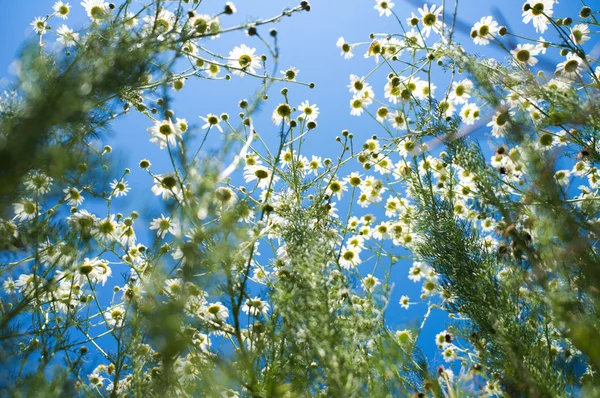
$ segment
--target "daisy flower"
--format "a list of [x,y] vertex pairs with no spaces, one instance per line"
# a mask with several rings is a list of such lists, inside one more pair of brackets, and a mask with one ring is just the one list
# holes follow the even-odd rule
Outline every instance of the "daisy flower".
[[349,59],[353,57],[353,51],[352,53],[353,48],[349,43],[345,41],[343,37],[341,37],[336,41],[336,46],[341,49],[341,54],[345,59]]
[[556,68],[555,74],[569,79],[575,79],[580,76],[580,69],[584,62],[580,57],[573,53],[567,53],[566,60],[558,64]]
[[410,305],[409,301],[409,297],[405,295],[404,295],[400,297],[399,303],[403,309],[409,309],[409,305]]
[[48,193],[50,190],[52,185],[53,179],[42,172],[38,171],[34,171],[26,177],[25,184],[26,188],[36,194],[42,195]]
[[331,197],[336,196],[338,200],[341,200],[344,191],[348,191],[347,190],[346,182],[335,179],[328,184],[328,185],[326,189],[326,194],[330,196]]
[[398,130],[406,130],[407,128],[407,123],[408,119],[407,119],[402,111],[397,111],[389,114],[388,120],[392,123],[392,127]]
[[257,297],[252,298],[254,299],[247,299],[242,307],[242,311],[245,313],[256,317],[261,314],[265,316],[270,308],[269,304],[265,301],[264,301]]
[[421,21],[424,27],[422,29],[423,36],[428,37],[432,30],[436,33],[440,34],[443,27],[443,24],[441,20],[441,14],[443,11],[443,7],[436,8],[438,7],[436,5],[432,5],[430,9],[426,3],[422,8],[418,8],[418,12],[420,13],[421,17]]
[[263,189],[267,189],[272,179],[273,184],[279,180],[279,176],[273,175],[272,170],[262,165],[258,164],[247,168],[244,173],[244,178],[246,183],[257,181],[258,188]]
[[120,181],[115,179],[111,182],[110,186],[113,191],[111,196],[119,197],[122,196],[126,196],[130,189],[128,182],[124,181],[125,180]]
[[350,106],[351,110],[350,114],[353,116],[360,116],[364,111],[364,110],[368,104],[359,96],[354,96],[350,101]]
[[173,148],[177,148],[177,140],[182,138],[182,132],[177,125],[170,120],[165,120],[161,121],[155,121],[153,126],[147,129],[147,132],[151,135],[150,142],[158,144],[160,149],[164,149],[170,144]]
[[309,101],[304,101],[298,106],[298,110],[302,112],[303,116],[306,121],[315,121],[317,118],[319,114],[319,108],[315,105],[317,104],[311,105],[310,105]]
[[487,16],[482,18],[481,20],[474,25],[471,31],[471,36],[474,41],[476,45],[486,45],[490,43],[490,39],[494,37],[498,31],[498,24],[491,16]]
[[576,24],[571,30],[570,38],[574,44],[580,45],[584,43],[590,39],[590,30],[587,24]]
[[205,123],[202,127],[202,129],[209,129],[213,127],[215,127],[221,132],[223,132],[223,130],[219,123],[220,123],[220,120],[218,116],[213,114],[208,114],[206,117],[200,116],[200,120],[201,118]]
[[377,286],[381,284],[378,278],[377,278],[371,274],[368,274],[362,281],[362,286],[364,291],[369,292],[373,292]]
[[279,71],[284,75],[284,76],[286,80],[291,81],[296,81],[296,78],[299,73],[299,70],[294,67],[291,67],[284,71],[284,70]]
[[480,108],[476,104],[472,103],[468,103],[462,107],[461,112],[460,110],[460,115],[463,121],[468,125],[473,125],[476,120],[480,118]]
[[28,198],[25,198],[20,201],[13,204],[14,212],[16,216],[21,222],[25,221],[30,220],[36,217],[38,213],[41,209],[40,205]]
[[281,125],[282,122],[288,122],[290,121],[291,113],[291,107],[287,104],[279,104],[275,109],[272,114],[272,119],[273,123],[277,126]]
[[463,104],[467,102],[470,97],[470,93],[473,87],[472,81],[468,79],[464,79],[460,81],[452,83],[452,89],[449,95],[448,100],[452,102],[457,105]]
[[43,35],[47,33],[50,29],[50,26],[46,23],[46,19],[40,17],[36,17],[30,24],[35,32],[35,33],[39,35]]
[[356,249],[350,248],[343,248],[341,252],[340,259],[339,258],[340,266],[345,269],[349,269],[358,265],[362,262],[360,259],[359,254]]
[[556,172],[555,171],[554,177],[558,184],[563,185],[563,186],[568,184],[571,174],[569,170],[560,170]]
[[149,34],[156,33],[160,35],[170,32],[174,28],[176,20],[175,14],[167,9],[161,8],[158,14],[153,13],[152,15],[148,15],[143,18],[145,24],[143,27],[144,33]]
[[103,0],[85,0],[80,3],[84,8],[88,16],[94,23],[98,23],[105,19],[109,11],[109,4]]
[[111,214],[111,215],[100,221],[98,223],[96,231],[99,239],[104,242],[110,242],[116,240],[116,233],[118,225],[116,221],[114,220],[115,216]]
[[323,167],[322,164],[322,158],[314,155],[312,155],[312,157],[308,165],[309,172],[311,172],[315,175],[319,174],[318,173],[319,168]]
[[379,12],[379,16],[384,16],[388,17],[393,14],[392,13],[391,9],[393,8],[395,4],[393,2],[384,0],[375,0],[377,4],[373,7]]
[[125,309],[123,305],[119,304],[109,309],[104,313],[104,317],[106,321],[109,326],[117,328],[122,326],[125,319]]
[[236,47],[229,53],[229,65],[232,69],[233,74],[243,77],[246,71],[256,75],[256,69],[261,69],[261,61],[259,56],[255,55],[256,49],[247,47],[244,43]]
[[63,191],[66,195],[64,199],[67,203],[68,205],[73,206],[78,206],[84,201],[84,197],[81,195],[81,191],[74,187],[70,187],[72,188],[65,188]]
[[6,292],[8,294],[15,294],[17,290],[17,286],[16,286],[15,282],[12,277],[8,277],[3,283],[3,288]]
[[162,199],[166,200],[171,197],[180,198],[180,190],[176,176],[164,174],[154,175],[155,185],[151,189],[153,193],[157,196],[162,195]]
[[62,1],[58,1],[54,3],[53,8],[54,11],[56,16],[62,19],[67,19],[70,12],[70,5],[69,3],[65,3]]
[[221,304],[221,302],[216,302],[218,303],[210,304],[206,309],[206,314],[209,318],[218,322],[225,321],[228,317],[229,313],[227,307]]
[[175,220],[174,220],[169,217],[165,217],[162,213],[161,216],[162,217],[153,219],[150,225],[150,230],[157,230],[157,236],[162,239],[164,238],[167,233],[172,233],[170,234],[177,236],[180,230],[179,223]]
[[523,7],[523,11],[522,15],[523,19],[523,23],[527,24],[532,21],[537,32],[541,33],[545,32],[549,23],[549,19],[553,14],[553,10],[554,0],[527,0]]
[[73,30],[69,28],[64,24],[58,28],[56,32],[58,36],[57,41],[68,47],[75,45],[79,38],[79,34],[74,32]]

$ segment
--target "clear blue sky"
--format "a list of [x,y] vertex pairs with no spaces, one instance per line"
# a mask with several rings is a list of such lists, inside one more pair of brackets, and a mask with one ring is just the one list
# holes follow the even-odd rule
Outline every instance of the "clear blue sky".
[[[349,115],[349,94],[346,88],[350,74],[366,75],[374,65],[372,59],[366,60],[362,57],[363,49],[359,49],[351,61],[343,60],[335,44],[340,35],[352,42],[367,41],[369,33],[399,32],[399,28],[393,18],[380,18],[373,8],[375,2],[371,0],[313,0],[311,12],[297,14],[277,24],[281,54],[279,70],[295,65],[300,71],[299,80],[316,82],[316,88],[312,90],[305,87],[288,85],[292,106],[306,99],[320,107],[319,127],[308,136],[304,154],[316,154],[324,157],[337,155],[334,139],[344,128],[349,130],[355,135],[358,146],[371,135],[382,133],[375,122],[367,116],[357,118]],[[159,202],[149,198],[150,178],[136,166],[141,158],[152,160],[154,172],[168,171],[171,167],[166,153],[149,142],[146,130],[150,124],[146,118],[133,113],[115,123],[111,137],[103,141],[115,149],[113,158],[118,159],[123,168],[130,167],[132,172],[128,179],[133,190],[127,200],[117,200],[116,204],[123,213],[136,209],[146,218],[160,213]],[[187,83],[185,88],[177,94],[174,106],[176,116],[186,118],[193,125],[200,125],[199,115],[227,112],[237,121],[239,99],[249,98],[259,85],[257,80],[246,77],[242,79],[234,76],[231,81],[210,82],[198,79]],[[0,26],[0,79],[13,79],[8,68],[25,40],[34,36],[29,24],[34,18],[51,12],[52,0],[3,1],[3,22]],[[493,15],[493,7],[499,8],[512,27],[528,37],[539,37],[531,25],[525,26],[520,23],[522,0],[460,0],[458,17],[471,26],[483,16]],[[424,306],[416,306],[407,311],[397,304],[400,296],[406,294],[416,300],[420,292],[420,285],[408,281],[406,277],[410,263],[396,264],[393,274],[394,291],[388,313],[390,325],[399,325],[419,320],[425,310]],[[289,0],[241,0],[236,2],[238,14],[221,19],[226,26],[255,17],[267,17],[276,15],[284,8],[298,4]],[[272,137],[273,147],[279,130],[270,122],[271,110],[282,100],[278,92],[284,85],[275,85],[270,94],[271,98],[262,106],[262,113],[256,115],[255,124],[262,137]],[[214,50],[225,53],[241,42],[266,52],[257,38],[248,37],[242,33],[232,33],[224,36],[215,42]],[[426,353],[434,354],[433,336],[443,328],[447,321],[443,315],[434,313],[425,330],[421,344]],[[562,0],[556,7],[555,15],[576,17],[581,4],[575,0]],[[77,28],[87,21],[79,1],[71,1],[75,11],[66,23],[73,28]],[[499,55],[490,47],[476,47],[464,33],[455,37],[469,50],[490,55]],[[396,0],[395,11],[404,19],[418,8],[407,0]],[[220,12],[225,1],[205,1],[204,13]],[[375,79],[374,88],[377,95],[382,96],[382,84],[387,73],[383,71]],[[269,27],[258,31],[267,37]],[[214,143],[220,139],[215,133],[210,139]],[[362,265],[364,274],[370,272],[368,265]],[[120,270],[112,274],[118,279]],[[427,4],[442,4],[438,0]],[[434,359],[442,363],[438,354]],[[454,2],[447,2],[452,8]],[[58,20],[54,20],[56,30]],[[342,205],[340,214],[344,214]]]

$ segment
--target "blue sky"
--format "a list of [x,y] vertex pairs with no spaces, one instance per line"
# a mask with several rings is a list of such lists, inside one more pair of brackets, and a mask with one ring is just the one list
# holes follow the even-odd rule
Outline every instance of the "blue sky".
[[[298,80],[316,83],[315,89],[289,84],[291,105],[298,105],[303,99],[317,104],[321,111],[318,128],[310,133],[304,147],[304,154],[332,157],[338,154],[334,139],[345,128],[356,136],[355,145],[361,145],[370,135],[383,133],[369,116],[357,117],[349,116],[349,101],[351,97],[346,88],[350,74],[365,75],[375,66],[372,59],[367,60],[362,57],[364,49],[359,49],[351,61],[344,60],[335,45],[338,38],[343,35],[350,42],[367,42],[369,33],[387,33],[400,31],[394,18],[381,18],[373,8],[375,2],[371,0],[313,0],[311,12],[297,14],[276,24],[281,52],[279,70],[294,66],[300,70]],[[113,157],[123,169],[128,166],[133,171],[127,179],[133,190],[128,199],[115,202],[123,213],[136,208],[142,215],[142,220],[160,213],[159,201],[147,194],[153,181],[136,166],[142,158],[150,159],[156,173],[168,171],[171,167],[167,154],[149,141],[146,130],[150,125],[149,120],[138,114],[133,113],[116,122],[104,143],[114,147]],[[200,126],[199,115],[227,112],[237,121],[239,99],[250,98],[260,83],[257,79],[234,77],[229,81],[212,82],[198,79],[188,82],[183,90],[175,96],[174,108],[177,117],[185,118],[193,125]],[[6,17],[0,27],[0,35],[3,39],[0,48],[0,78],[9,81],[14,78],[8,68],[25,40],[34,36],[29,23],[36,17],[51,12],[52,0],[6,1],[2,8]],[[522,1],[460,0],[458,17],[470,27],[483,16],[494,15],[495,6],[500,9],[512,28],[528,37],[539,38],[532,26],[524,26],[520,21]],[[420,285],[408,281],[406,277],[410,263],[395,264],[392,274],[395,287],[388,313],[389,324],[400,325],[420,320],[426,306],[416,306],[407,311],[397,305],[400,296],[406,294],[416,299],[420,291]],[[241,0],[236,2],[238,14],[222,18],[223,24],[227,26],[256,17],[269,17],[278,14],[283,9],[297,4],[288,0]],[[255,128],[274,148],[279,130],[269,121],[272,110],[282,99],[278,92],[285,85],[279,84],[272,87],[269,99],[255,119]],[[215,52],[226,53],[240,43],[259,48],[258,53],[267,52],[257,38],[249,37],[242,32],[225,35],[214,43]],[[422,346],[426,353],[434,354],[433,336],[444,328],[447,319],[441,314],[434,313],[424,331]],[[581,5],[577,0],[563,0],[556,7],[556,15],[575,17]],[[494,56],[501,54],[490,47],[476,47],[463,32],[455,36],[468,50]],[[79,1],[71,1],[75,11],[67,23],[71,27],[76,28],[87,22]],[[403,20],[418,8],[413,3],[405,0],[396,0],[395,10]],[[216,13],[222,9],[224,1],[205,1],[202,7],[203,13]],[[381,71],[372,83],[377,95],[382,96],[382,86],[387,72]],[[211,145],[218,145],[220,136],[212,133],[209,139]],[[485,147],[485,131],[475,134]],[[263,36],[268,37],[268,27],[258,30]],[[452,9],[454,2],[446,1]],[[440,0],[428,4],[442,4]],[[362,273],[369,273],[366,265]],[[339,214],[345,214],[343,205]],[[434,361],[442,362],[438,355]],[[444,76],[434,77],[443,81]]]

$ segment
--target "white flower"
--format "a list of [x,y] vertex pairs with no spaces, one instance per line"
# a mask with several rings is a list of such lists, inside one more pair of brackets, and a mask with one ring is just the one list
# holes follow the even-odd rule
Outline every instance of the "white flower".
[[315,105],[317,104],[311,105],[310,105],[309,101],[304,101],[298,106],[298,110],[302,112],[303,116],[306,121],[312,121],[316,120],[319,114],[319,108]]
[[142,20],[146,23],[143,27],[143,31],[147,34],[158,34],[160,38],[161,36],[169,32],[174,28],[176,20],[175,14],[168,10],[163,8],[161,8],[157,15],[155,12],[150,15],[145,16]]
[[229,65],[232,69],[233,74],[243,77],[246,71],[256,75],[256,69],[261,69],[261,60],[259,56],[255,55],[256,49],[247,47],[245,44],[241,44],[239,47],[235,47],[229,54]]
[[16,286],[15,282],[12,277],[8,277],[3,283],[3,288],[6,292],[8,294],[15,294],[17,290],[17,286]]
[[401,296],[399,303],[404,309],[409,309],[410,302],[409,301],[409,297],[405,295]]
[[34,288],[34,284],[36,277],[32,274],[23,274],[14,282],[14,286],[22,295],[28,295]]
[[178,185],[178,181],[176,177],[171,175],[164,174],[154,175],[155,184],[151,189],[153,193],[157,196],[162,195],[162,199],[166,200],[171,197],[180,198],[181,194],[180,188]]
[[476,104],[472,103],[468,103],[461,108],[460,115],[461,117],[465,123],[465,124],[470,125],[474,124],[475,120],[480,119],[480,109]]
[[16,216],[21,222],[23,221],[30,220],[36,217],[40,210],[41,206],[35,202],[30,199],[25,198],[18,202],[13,204],[14,211]]
[[523,23],[528,24],[531,20],[537,32],[542,33],[546,32],[547,26],[550,22],[549,19],[553,14],[553,10],[554,0],[527,0],[523,7],[523,11],[522,15],[523,19]]
[[69,3],[65,3],[62,1],[58,1],[54,3],[53,8],[54,11],[56,16],[62,19],[67,19],[70,12],[70,5]]
[[363,279],[362,284],[363,289],[367,292],[373,292],[377,286],[381,284],[378,278],[370,274],[369,274]]
[[112,192],[111,196],[119,197],[122,196],[126,196],[130,189],[127,181],[122,180],[120,181],[115,179],[111,182],[110,186],[113,191]]
[[392,123],[392,127],[398,130],[406,130],[407,128],[407,124],[408,118],[406,118],[403,112],[399,110],[395,112],[391,112],[388,117],[388,120]]
[[350,101],[350,106],[351,110],[350,114],[353,116],[360,116],[363,112],[367,104],[360,96],[354,96]]
[[272,114],[272,120],[275,125],[279,126],[283,122],[288,122],[290,121],[291,113],[291,107],[287,104],[279,104],[275,109]]
[[268,189],[272,177],[272,185],[279,180],[279,176],[273,175],[272,170],[262,165],[258,164],[257,165],[249,167],[245,170],[244,174],[245,182],[248,183],[252,181],[257,181],[257,186],[261,189]]
[[220,132],[224,132],[221,126],[219,125],[220,121],[219,117],[213,114],[209,114],[205,117],[200,116],[200,120],[201,118],[205,123],[202,127],[202,129],[209,129],[213,127],[216,127]]
[[498,31],[498,24],[491,16],[487,16],[482,18],[481,20],[474,25],[471,31],[471,36],[474,41],[476,45],[485,45],[489,44],[491,38],[495,36]]
[[423,25],[422,32],[424,37],[429,37],[432,30],[436,33],[441,34],[442,27],[444,26],[440,18],[444,8],[440,6],[438,9],[436,5],[432,5],[430,9],[426,3],[422,8],[418,8],[418,12],[420,13],[421,17],[421,21]]
[[242,307],[242,311],[245,313],[256,317],[260,314],[265,316],[270,308],[268,302],[264,301],[257,297],[252,298],[254,299],[247,299]]
[[175,236],[179,234],[180,229],[179,224],[176,220],[172,220],[170,217],[166,217],[161,214],[161,218],[154,218],[150,225],[150,230],[157,230],[157,236],[163,239],[167,232]]
[[526,43],[528,44],[519,44],[516,48],[511,51],[511,53],[516,61],[522,64],[527,64],[525,65],[533,66],[537,64],[538,60],[534,57],[539,54],[539,50],[532,44]]
[[67,203],[68,205],[73,206],[77,206],[81,204],[84,200],[84,198],[81,194],[81,191],[74,187],[70,187],[72,188],[65,188],[63,191],[66,195],[64,199]]
[[560,170],[556,172],[555,172],[554,176],[558,184],[563,185],[567,185],[569,181],[571,174],[569,170]]
[[457,105],[466,103],[470,97],[470,93],[472,89],[473,85],[472,81],[468,79],[464,79],[460,81],[452,83],[452,89],[449,95],[448,99],[452,102]]
[[206,309],[206,315],[211,319],[219,322],[224,321],[228,318],[229,313],[227,307],[221,304],[221,302],[216,302],[218,303],[210,304]]
[[97,233],[100,240],[106,242],[110,242],[117,239],[116,232],[118,225],[114,220],[115,216],[112,214],[97,223]]
[[326,189],[326,194],[330,196],[331,197],[336,196],[338,200],[341,200],[343,193],[343,192],[348,190],[348,187],[346,186],[346,182],[336,179],[332,179],[329,183]]
[[418,282],[419,281],[424,277],[425,277],[429,269],[429,267],[425,264],[421,262],[417,261],[415,261],[409,270],[409,274],[408,278],[414,282]]
[[352,53],[353,47],[352,45],[345,41],[343,37],[341,37],[336,41],[336,46],[341,49],[341,54],[345,59],[349,59],[353,57],[354,54]]
[[570,38],[573,43],[580,45],[584,43],[590,39],[590,30],[587,24],[576,24],[571,30]]
[[50,29],[49,25],[46,22],[46,18],[36,17],[30,24],[35,32],[35,33],[39,35],[43,35],[47,33]]
[[56,30],[58,36],[57,41],[63,44],[67,47],[74,46],[79,39],[79,34],[74,32],[73,30],[69,28],[64,24]]
[[124,305],[120,304],[108,309],[104,314],[107,324],[112,327],[118,328],[122,326],[124,322],[125,318],[125,310]]
[[384,0],[375,0],[377,4],[373,7],[379,12],[379,16],[384,16],[388,17],[393,14],[392,13],[391,9],[393,8],[395,4],[393,2]]
[[153,126],[147,129],[147,132],[151,135],[150,142],[159,144],[160,149],[164,149],[170,144],[173,148],[177,148],[177,140],[182,138],[182,132],[178,125],[174,124],[171,120],[165,120],[161,121],[155,121]]
[[24,183],[27,189],[28,189],[34,193],[42,195],[48,193],[51,188],[53,179],[42,172],[38,171],[34,171],[27,176]]
[[555,74],[569,79],[575,79],[580,76],[580,69],[584,62],[580,57],[575,54],[570,52],[566,55],[566,60],[558,64],[556,68]]
[[341,252],[340,259],[339,258],[340,266],[346,269],[349,269],[358,265],[361,263],[360,259],[359,254],[356,249],[350,248],[343,248]]
[[100,22],[106,18],[109,11],[109,4],[103,0],[85,0],[80,3],[85,9],[88,16],[92,21],[96,23]]
[[299,71],[298,69],[294,67],[291,67],[286,70],[281,70],[280,73],[282,73],[285,77],[286,80],[291,81],[296,81],[296,78],[299,73]]

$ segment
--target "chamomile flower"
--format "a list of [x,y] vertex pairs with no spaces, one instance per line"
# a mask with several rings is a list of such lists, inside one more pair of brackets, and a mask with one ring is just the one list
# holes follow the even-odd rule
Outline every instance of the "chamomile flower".
[[354,96],[350,101],[350,106],[351,110],[350,114],[353,116],[360,116],[364,111],[367,105],[366,101],[359,96]]
[[39,35],[43,35],[47,33],[50,29],[50,27],[47,23],[45,18],[37,17],[30,23],[35,33]]
[[343,37],[341,37],[336,41],[336,46],[341,49],[341,54],[345,59],[349,59],[353,57],[353,46],[347,42],[345,41]]
[[439,9],[436,5],[432,5],[430,9],[426,3],[422,8],[418,8],[418,11],[421,17],[421,21],[424,27],[421,30],[424,37],[429,37],[432,30],[436,33],[440,34],[443,27],[443,24],[441,20],[441,15],[443,11],[443,7],[440,6]]
[[465,124],[470,125],[474,124],[475,121],[480,118],[480,109],[475,103],[469,103],[465,105],[461,108],[460,115]]
[[8,277],[3,283],[3,287],[4,291],[8,294],[15,294],[17,290],[17,286],[16,286],[15,282],[12,277]]
[[519,44],[516,48],[511,51],[515,61],[519,63],[524,65],[535,66],[538,61],[535,57],[539,52],[533,44],[526,43],[528,44]]
[[580,76],[580,69],[584,62],[580,57],[573,53],[567,53],[566,60],[558,64],[556,68],[555,74],[568,79],[575,79]]
[[62,19],[67,19],[70,12],[71,8],[69,3],[65,3],[62,1],[58,1],[54,3],[53,8],[54,11],[56,16]]
[[99,239],[104,242],[109,242],[113,241],[117,239],[117,229],[118,225],[115,220],[115,216],[111,214],[104,219],[99,221],[97,224],[96,233]]
[[228,318],[229,314],[228,308],[221,304],[221,302],[215,302],[217,303],[209,304],[206,308],[206,314],[209,319],[219,322],[223,322]]
[[417,261],[415,261],[409,270],[409,274],[408,278],[414,282],[418,282],[419,281],[424,277],[426,276],[428,270],[428,266],[425,264],[421,262]]
[[571,28],[570,38],[572,42],[578,45],[584,44],[586,41],[590,40],[590,35],[589,37],[590,31],[589,26],[585,24],[578,24]]
[[523,23],[527,24],[532,21],[537,32],[542,33],[546,32],[547,26],[550,22],[549,19],[553,14],[553,10],[554,0],[527,0],[523,7],[523,11],[522,15],[523,19]]
[[27,198],[25,198],[20,201],[13,204],[14,212],[16,216],[19,220],[21,222],[33,219],[36,217],[41,209],[40,205],[32,200]]
[[75,32],[64,24],[56,30],[57,36],[57,41],[62,44],[66,47],[70,47],[76,44],[79,39],[79,34]]
[[471,31],[471,37],[476,45],[485,45],[489,44],[491,39],[495,36],[498,31],[498,24],[491,16],[487,16],[482,18],[481,20],[474,25]]
[[378,278],[377,278],[371,274],[368,274],[362,281],[362,287],[364,291],[369,292],[373,292],[377,286],[381,284],[381,283]]
[[94,23],[98,23],[103,21],[108,15],[109,11],[109,3],[102,0],[85,0],[80,3],[84,8],[88,16]]
[[359,256],[359,252],[356,251],[356,249],[345,247],[347,248],[342,248],[340,257],[339,261],[342,268],[349,269],[355,267],[361,263],[360,257]]
[[409,301],[409,296],[404,295],[400,297],[399,303],[403,309],[409,309],[410,302]]
[[280,73],[282,73],[287,81],[296,81],[296,79],[299,73],[299,71],[298,69],[294,67],[291,67],[286,70],[281,70]]
[[176,177],[172,175],[163,174],[159,174],[154,176],[155,185],[153,185],[152,190],[153,194],[157,196],[162,195],[162,199],[165,200],[172,197],[179,198],[180,196],[180,188],[178,185],[178,181]]
[[302,117],[307,121],[312,121],[316,120],[319,114],[319,108],[315,105],[317,104],[311,105],[310,105],[309,101],[304,101],[298,106],[298,110],[302,113]]
[[450,92],[448,99],[452,102],[457,105],[467,103],[469,98],[472,96],[470,94],[473,87],[472,81],[468,79],[464,79],[460,81],[452,83],[452,89]]
[[312,172],[315,176],[318,174],[318,170],[323,167],[322,162],[322,158],[318,156],[312,155],[312,157],[309,163],[308,164],[308,168],[309,172]]
[[252,298],[254,299],[247,299],[242,307],[242,311],[247,314],[254,316],[258,316],[261,314],[265,316],[269,310],[270,306],[266,301],[264,301],[257,297]]
[[125,307],[121,304],[120,304],[108,309],[104,314],[104,318],[105,318],[108,325],[112,327],[118,328],[122,326],[125,320],[126,312]]
[[245,182],[248,183],[253,181],[257,181],[257,187],[264,190],[268,188],[270,183],[275,184],[279,179],[278,175],[274,175],[271,169],[262,165],[258,164],[257,165],[249,167],[245,170],[244,175]]
[[391,112],[388,117],[388,120],[392,123],[392,127],[398,130],[406,130],[407,128],[407,123],[408,119],[407,119],[402,111],[399,110],[395,112]]
[[153,126],[147,129],[147,132],[151,135],[150,142],[158,144],[160,149],[164,149],[170,144],[171,147],[176,148],[177,146],[177,141],[182,138],[182,132],[177,124],[173,124],[171,120],[165,120],[161,121],[155,121]]
[[127,181],[123,180],[116,180],[116,179],[111,182],[110,186],[112,190],[112,196],[118,197],[122,196],[126,196],[130,189],[130,188]]
[[53,178],[49,177],[45,173],[38,171],[34,171],[27,176],[24,183],[26,188],[32,192],[37,195],[43,195],[49,192],[52,186]]
[[377,4],[373,7],[379,12],[380,17],[386,15],[384,16],[388,17],[393,14],[392,13],[391,9],[393,8],[395,4],[393,2],[385,0],[375,0]]
[[256,74],[256,69],[261,69],[261,61],[259,56],[255,55],[257,49],[247,47],[244,43],[239,46],[236,46],[229,54],[229,65],[231,68],[233,74],[243,77],[247,73]]
[[147,34],[155,34],[159,35],[159,39],[163,35],[173,30],[175,26],[176,20],[177,18],[174,13],[162,7],[157,14],[153,13],[144,17],[143,20],[145,23],[143,27],[143,31]]
[[167,233],[171,233],[172,235],[177,236],[180,232],[180,227],[178,222],[169,217],[165,217],[162,213],[161,216],[162,217],[153,219],[150,225],[150,230],[156,230],[156,233],[159,238],[163,239]]
[[273,123],[277,126],[281,125],[282,122],[285,123],[290,121],[291,115],[292,110],[289,104],[279,104],[275,109],[272,114],[272,119]]
[[509,111],[510,106],[507,101],[503,101],[490,122],[486,124],[488,127],[492,127],[492,135],[497,138],[503,137],[509,129],[511,125],[510,120],[514,113]]
[[568,185],[571,174],[572,173],[568,170],[560,170],[556,172],[555,171],[554,177],[557,183],[564,186],[564,185]]
[[68,205],[73,206],[78,206],[84,201],[84,197],[81,195],[81,191],[74,187],[70,187],[72,188],[65,188],[63,191],[66,195],[64,199]]
[[336,196],[338,200],[341,200],[343,193],[343,192],[348,190],[348,187],[346,186],[346,182],[341,180],[335,179],[333,179],[327,186],[326,190],[326,194],[330,196],[331,197]]
[[223,130],[219,123],[220,123],[220,120],[218,116],[213,114],[208,114],[206,117],[200,116],[200,120],[201,118],[205,123],[202,127],[202,129],[209,129],[213,127],[217,128],[220,132],[223,132]]

